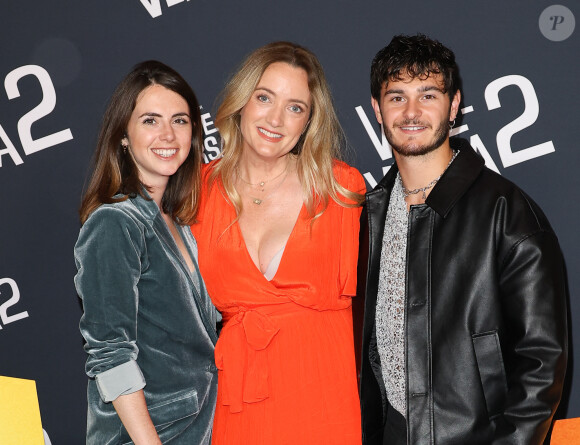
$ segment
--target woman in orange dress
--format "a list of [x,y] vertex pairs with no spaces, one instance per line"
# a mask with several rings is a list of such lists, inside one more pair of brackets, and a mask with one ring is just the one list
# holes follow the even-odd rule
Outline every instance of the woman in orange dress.
[[269,444],[361,444],[359,400],[357,390],[350,297],[355,296],[360,204],[365,187],[360,173],[339,160],[343,138],[320,63],[309,50],[289,42],[276,42],[258,49],[248,57],[226,87],[215,119],[223,140],[223,158],[206,166],[204,171],[205,191],[202,195],[197,223],[191,227],[198,242],[200,268],[213,302],[222,313],[224,322],[215,353],[218,370],[218,397],[213,432],[213,444]]

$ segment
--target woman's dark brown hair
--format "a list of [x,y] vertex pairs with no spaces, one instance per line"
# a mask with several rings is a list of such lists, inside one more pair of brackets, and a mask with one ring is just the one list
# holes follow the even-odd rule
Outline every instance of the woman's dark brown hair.
[[149,86],[158,84],[180,95],[187,102],[192,126],[192,143],[189,155],[174,175],[170,177],[161,202],[163,212],[169,214],[176,223],[184,225],[193,223],[197,212],[200,183],[200,170],[202,151],[202,135],[199,105],[194,92],[185,80],[173,69],[158,61],[147,61],[137,64],[133,69],[121,82],[114,91],[104,115],[93,160],[92,174],[82,201],[79,213],[82,225],[96,208],[103,204],[125,201],[129,196],[138,194],[149,200],[144,190],[148,186],[140,182],[138,169],[129,153],[121,145],[122,138],[126,136],[126,129],[140,93]]

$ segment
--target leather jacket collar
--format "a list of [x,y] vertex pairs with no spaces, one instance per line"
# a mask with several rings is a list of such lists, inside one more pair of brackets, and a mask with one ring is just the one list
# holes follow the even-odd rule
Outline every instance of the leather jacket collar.
[[[459,199],[463,196],[479,175],[484,168],[484,161],[471,147],[465,139],[457,138],[451,138],[450,143],[452,150],[459,150],[459,154],[435,186],[427,198],[426,204],[441,216],[445,218]],[[371,194],[383,192],[392,189],[398,170],[396,162]]]

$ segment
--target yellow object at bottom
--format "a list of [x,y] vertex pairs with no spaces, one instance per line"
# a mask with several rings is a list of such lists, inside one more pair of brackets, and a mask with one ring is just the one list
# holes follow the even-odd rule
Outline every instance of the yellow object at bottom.
[[43,433],[35,381],[8,377],[0,376],[0,445],[44,445]]

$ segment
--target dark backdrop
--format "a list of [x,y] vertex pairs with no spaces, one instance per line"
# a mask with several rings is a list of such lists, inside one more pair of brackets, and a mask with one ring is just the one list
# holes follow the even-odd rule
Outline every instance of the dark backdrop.
[[424,32],[455,50],[463,80],[463,113],[456,129],[485,155],[488,165],[516,182],[541,205],[559,236],[568,270],[572,330],[568,390],[559,415],[580,417],[580,373],[573,364],[580,354],[580,304],[577,297],[580,284],[578,275],[580,239],[577,230],[580,208],[577,198],[580,182],[577,172],[580,156],[574,139],[578,126],[579,40],[573,17],[580,13],[577,0],[562,0],[559,7],[545,0],[514,0],[411,2],[384,0],[354,1],[334,0],[278,2],[251,0],[122,0],[83,1],[3,0],[0,9],[0,233],[0,375],[36,380],[43,424],[54,445],[83,443],[86,414],[84,356],[78,325],[81,309],[72,281],[75,271],[72,251],[79,229],[77,210],[102,113],[114,87],[136,62],[156,58],[176,68],[193,86],[205,112],[207,158],[214,158],[218,152],[213,120],[215,99],[231,72],[248,52],[272,40],[291,40],[307,46],[319,56],[331,84],[338,112],[352,148],[350,161],[364,174],[371,187],[393,161],[387,146],[381,140],[371,109],[368,77],[371,58],[394,34]]

